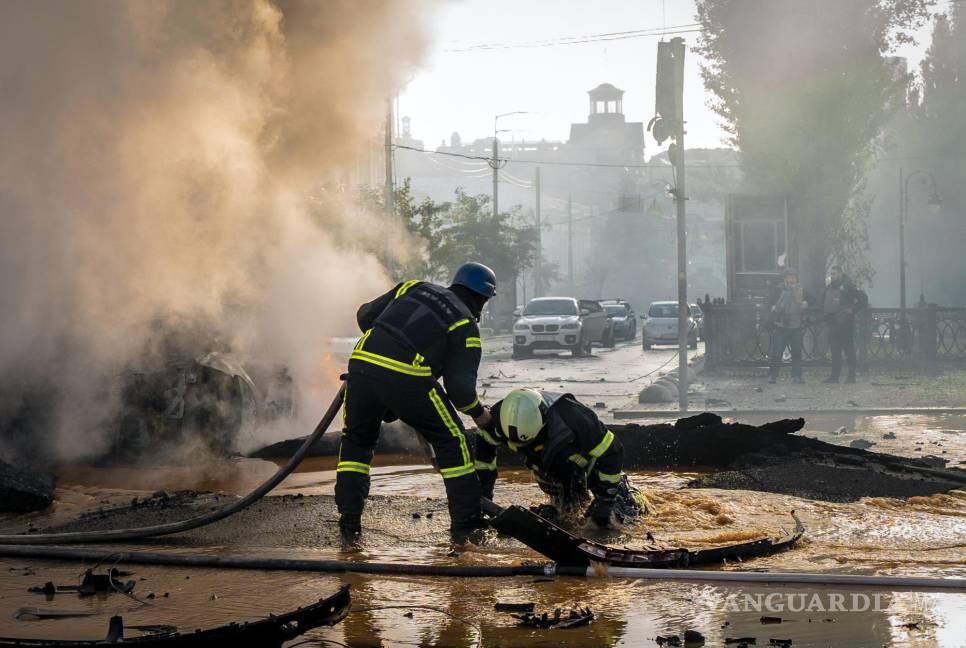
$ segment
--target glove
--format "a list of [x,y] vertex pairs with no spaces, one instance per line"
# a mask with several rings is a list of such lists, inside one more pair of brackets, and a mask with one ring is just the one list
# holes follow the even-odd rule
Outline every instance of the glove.
[[475,424],[479,427],[487,431],[492,433],[492,427],[495,422],[491,414],[489,409],[484,407],[482,414],[474,419]]

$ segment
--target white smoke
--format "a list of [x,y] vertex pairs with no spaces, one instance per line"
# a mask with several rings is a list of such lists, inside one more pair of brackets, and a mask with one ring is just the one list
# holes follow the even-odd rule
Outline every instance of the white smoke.
[[[384,289],[388,280],[360,236],[357,244],[343,234],[368,224],[340,200],[340,188],[382,123],[386,102],[420,58],[422,2],[359,0],[308,2],[256,0],[101,1],[95,2],[6,2],[0,9],[0,372],[0,431],[12,426],[26,396],[40,389],[54,400],[49,415],[58,457],[84,456],[103,449],[102,424],[116,408],[115,376],[156,346],[165,322],[203,322],[245,355],[290,366],[298,384],[319,387],[333,371],[324,366],[325,336],[351,332],[356,305]],[[307,196],[328,191],[323,207],[311,204]]]

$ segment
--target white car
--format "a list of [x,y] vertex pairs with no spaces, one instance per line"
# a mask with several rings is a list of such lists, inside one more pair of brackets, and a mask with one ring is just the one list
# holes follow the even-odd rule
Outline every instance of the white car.
[[513,327],[513,358],[529,357],[535,350],[550,349],[571,350],[574,356],[590,355],[593,342],[599,342],[606,346],[614,346],[613,325],[599,302],[592,300],[580,300],[569,297],[544,297],[530,300]]
[[[678,346],[678,318],[679,310],[677,301],[660,301],[650,303],[647,315],[642,315],[643,322],[642,329],[642,344],[643,350],[650,350],[654,344]],[[696,323],[689,307],[688,318],[688,348],[696,350],[698,332]]]

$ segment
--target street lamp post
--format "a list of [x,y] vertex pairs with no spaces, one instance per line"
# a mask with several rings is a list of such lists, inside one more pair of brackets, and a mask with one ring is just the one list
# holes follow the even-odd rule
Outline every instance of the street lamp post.
[[528,114],[528,111],[512,111],[494,116],[494,131],[492,147],[492,155],[490,163],[492,170],[492,214],[495,219],[499,213],[498,206],[498,177],[500,167],[498,133],[503,131],[498,131],[498,120],[503,117],[522,114]]
[[909,184],[913,177],[929,178],[931,194],[928,201],[928,205],[933,208],[941,208],[943,203],[938,193],[936,180],[932,173],[922,170],[916,170],[904,177],[902,168],[900,170],[900,202],[899,225],[900,306],[903,321],[906,321],[906,311],[907,307],[906,292],[905,232],[905,225],[908,219],[909,207]]

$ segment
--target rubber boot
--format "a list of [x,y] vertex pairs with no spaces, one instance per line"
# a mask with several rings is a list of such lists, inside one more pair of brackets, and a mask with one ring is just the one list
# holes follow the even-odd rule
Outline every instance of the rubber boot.
[[342,515],[339,522],[340,537],[342,544],[345,548],[358,548],[361,542],[361,516],[355,515]]

